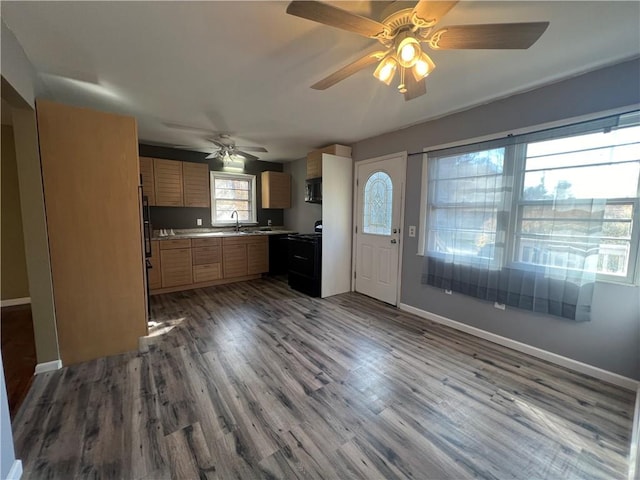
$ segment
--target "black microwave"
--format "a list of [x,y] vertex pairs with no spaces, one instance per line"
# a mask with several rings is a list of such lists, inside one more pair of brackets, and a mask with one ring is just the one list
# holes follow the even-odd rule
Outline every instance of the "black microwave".
[[315,178],[313,179],[307,179],[305,187],[305,202],[312,203],[322,203],[322,178]]

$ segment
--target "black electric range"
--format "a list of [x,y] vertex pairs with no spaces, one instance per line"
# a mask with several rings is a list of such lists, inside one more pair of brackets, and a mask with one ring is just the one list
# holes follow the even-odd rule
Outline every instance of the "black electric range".
[[292,234],[288,236],[289,243],[288,266],[288,283],[291,288],[315,297],[321,296],[322,236],[322,226],[321,222],[316,222],[315,232],[306,234]]

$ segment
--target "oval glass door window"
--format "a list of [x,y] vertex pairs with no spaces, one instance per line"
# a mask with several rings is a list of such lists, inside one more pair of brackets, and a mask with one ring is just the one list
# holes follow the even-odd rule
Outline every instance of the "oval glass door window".
[[383,171],[377,171],[370,175],[366,182],[364,190],[363,229],[363,233],[379,235],[391,235],[392,213],[392,199],[393,187],[391,177]]

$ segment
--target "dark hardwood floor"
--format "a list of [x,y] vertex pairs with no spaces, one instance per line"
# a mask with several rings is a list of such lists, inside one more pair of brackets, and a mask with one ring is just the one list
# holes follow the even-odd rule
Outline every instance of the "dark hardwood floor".
[[440,479],[444,478],[603,479],[626,478],[634,393],[416,317],[357,294],[345,294],[320,301],[293,292],[281,281],[267,279],[152,297],[152,313],[157,323],[139,352],[101,359],[39,375],[13,424],[17,455],[24,462],[24,479],[41,478],[185,479],[209,478]]
[[14,418],[28,391],[34,376],[36,361],[35,344],[30,304],[9,307],[3,307],[0,312],[0,329],[2,356],[10,415]]

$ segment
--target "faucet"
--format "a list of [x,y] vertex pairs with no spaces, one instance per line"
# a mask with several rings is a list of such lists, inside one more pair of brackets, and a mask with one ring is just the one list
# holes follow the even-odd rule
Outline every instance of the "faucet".
[[240,231],[239,220],[239,216],[237,210],[234,210],[231,215],[232,220],[233,219],[235,214],[236,222],[235,231],[238,232]]

